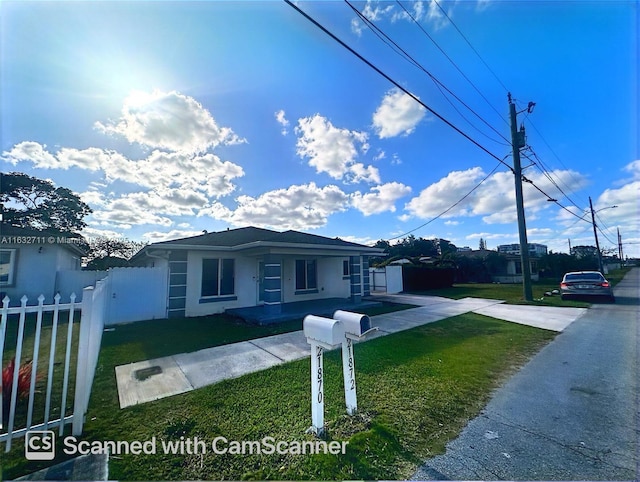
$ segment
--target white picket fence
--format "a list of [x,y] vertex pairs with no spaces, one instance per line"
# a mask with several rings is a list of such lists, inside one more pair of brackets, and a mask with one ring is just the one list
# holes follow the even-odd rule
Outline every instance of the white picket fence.
[[[0,328],[0,366],[5,368],[9,360],[4,360],[5,344],[10,315],[18,315],[18,323],[13,372],[7,420],[0,420],[0,442],[6,441],[6,453],[11,449],[12,439],[24,437],[28,430],[49,430],[57,426],[61,437],[66,424],[72,424],[72,434],[77,436],[81,434],[96,368],[104,325],[104,317],[106,302],[106,284],[98,280],[95,287],[84,288],[81,303],[75,303],[76,295],[72,293],[69,303],[60,304],[60,295],[56,295],[54,304],[44,305],[44,296],[38,297],[38,305],[27,306],[28,299],[23,295],[20,307],[9,307],[10,298],[5,297],[2,301]],[[28,313],[36,313],[31,371],[26,419],[24,426],[16,428],[16,416],[19,400],[18,386],[22,359],[25,329]],[[34,407],[35,395],[41,351],[40,342],[44,313],[52,312],[51,341],[48,352],[48,363],[44,401],[44,415],[34,422]],[[62,387],[53,387],[56,346],[59,325],[68,311],[66,342],[64,358]],[[67,396],[71,366],[74,325],[77,321],[79,310],[80,316],[77,349],[77,362],[75,368],[75,389],[72,414],[67,416]],[[51,407],[52,394],[57,389],[61,395],[60,407]],[[6,410],[4,396],[0,396],[0,414],[5,414]],[[55,408],[59,408],[58,418],[51,420]],[[4,393],[9,387],[2,387],[2,377],[0,377],[0,392]]]

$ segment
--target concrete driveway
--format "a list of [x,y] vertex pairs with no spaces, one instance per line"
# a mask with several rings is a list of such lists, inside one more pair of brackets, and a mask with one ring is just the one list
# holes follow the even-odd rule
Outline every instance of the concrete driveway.
[[[285,362],[310,357],[310,348],[302,331],[283,334],[176,355],[119,366],[115,368],[120,408],[147,402],[197,389],[223,380],[266,369]],[[565,308],[527,307],[517,306],[515,311],[498,300],[471,298],[456,300],[431,296],[387,295],[376,299],[419,305],[415,308],[372,317],[372,324],[380,329],[370,339],[409,329],[456,315],[473,312],[556,331],[560,331],[585,313],[587,309]]]
[[428,460],[412,477],[418,480],[639,480],[638,437],[640,433],[640,407],[638,395],[638,357],[640,334],[640,269],[635,267],[615,289],[616,304],[594,304],[588,313],[576,320],[540,352],[497,392],[479,416],[470,422],[458,438],[449,443],[445,454]]

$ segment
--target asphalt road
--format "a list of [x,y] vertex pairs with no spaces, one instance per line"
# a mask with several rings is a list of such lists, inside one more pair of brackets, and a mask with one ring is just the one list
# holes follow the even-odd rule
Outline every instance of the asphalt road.
[[640,398],[638,394],[640,322],[640,268],[634,268],[615,289],[616,304],[594,303],[586,314],[571,324],[503,386],[499,389],[480,415],[469,423],[458,438],[448,444],[446,454],[427,460],[412,478],[417,480],[640,480]]

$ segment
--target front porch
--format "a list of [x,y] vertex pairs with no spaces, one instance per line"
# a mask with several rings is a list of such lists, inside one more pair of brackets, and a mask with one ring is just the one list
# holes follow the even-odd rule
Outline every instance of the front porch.
[[294,320],[301,319],[310,314],[329,317],[337,310],[341,310],[357,312],[364,308],[381,306],[382,302],[372,301],[365,301],[355,302],[348,298],[329,298],[324,299],[294,302],[280,304],[278,312],[274,312],[271,307],[265,305],[261,306],[227,309],[226,313],[239,317],[249,323],[262,325],[271,324]]

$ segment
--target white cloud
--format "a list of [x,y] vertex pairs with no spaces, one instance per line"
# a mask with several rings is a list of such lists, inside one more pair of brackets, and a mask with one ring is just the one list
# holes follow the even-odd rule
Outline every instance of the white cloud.
[[479,239],[481,238],[486,240],[489,239],[495,240],[496,239],[506,239],[504,240],[514,239],[519,236],[516,234],[491,233],[488,232],[483,232],[479,233],[473,233],[464,237],[468,240]]
[[298,125],[294,131],[298,134],[297,147],[297,154],[301,157],[309,158],[309,165],[315,167],[318,173],[324,172],[336,180],[346,178],[354,183],[363,180],[369,182],[379,182],[379,174],[376,169],[370,166],[366,167],[356,162],[359,150],[364,153],[368,150],[369,146],[367,142],[368,137],[366,133],[337,128],[326,118],[317,114],[311,117],[298,119]]
[[386,94],[373,116],[373,125],[377,133],[380,138],[388,138],[400,135],[408,135],[412,133],[417,125],[426,116],[426,109],[413,98],[395,87]]
[[[620,227],[620,230],[628,237],[632,236],[635,237],[640,236],[640,180],[636,180],[616,189],[608,189],[603,192],[594,203],[594,209],[597,213],[596,224],[603,224],[599,227],[604,230],[606,226],[611,227]],[[607,231],[607,236],[616,241],[612,236],[618,236]],[[607,208],[614,205],[618,207],[611,209]]]
[[36,167],[43,168],[56,168],[60,167],[60,162],[51,154],[46,149],[46,145],[42,145],[36,142],[30,141],[25,141],[15,145],[10,151],[3,152],[3,159],[16,166],[19,162],[31,161]]
[[72,167],[93,171],[103,169],[107,169],[113,165],[120,165],[127,162],[126,158],[116,151],[108,150],[92,147],[82,150],[71,148],[61,148],[55,155],[47,151],[46,146],[40,144],[36,142],[26,141],[14,146],[11,151],[5,151],[2,158],[15,165],[19,162],[29,162],[33,163],[34,167],[46,169],[61,169],[66,170]]
[[393,212],[396,210],[395,203],[398,199],[409,194],[412,191],[410,187],[400,183],[394,182],[389,183],[372,187],[369,193],[361,194],[359,191],[354,193],[351,200],[352,205],[362,212],[366,216],[377,214],[388,211]]
[[108,226],[120,229],[129,229],[136,225],[159,225],[165,227],[170,227],[173,223],[169,218],[141,210],[127,199],[112,201],[103,209],[94,211],[90,216],[93,228],[97,225],[102,226]]
[[124,237],[120,232],[118,232],[111,230],[99,229],[88,226],[82,229],[81,233],[85,239],[98,238],[121,239]]
[[329,216],[334,213],[346,210],[350,198],[336,186],[331,185],[320,188],[314,182],[303,185],[294,185],[284,189],[280,189],[266,192],[257,197],[241,196],[237,199],[238,207],[232,211],[220,206],[212,206],[202,211],[199,215],[207,215],[214,218],[226,221],[238,226],[250,225],[280,229],[314,229],[326,225]]
[[350,23],[351,29],[352,32],[358,36],[361,36],[364,26],[363,22],[357,17],[353,17],[355,18],[352,18]]
[[[433,27],[437,30],[444,28],[445,26],[449,24],[449,21],[442,12],[440,8],[437,0],[430,0],[426,15],[427,21],[431,23]],[[447,13],[450,18],[454,14],[451,8]]]
[[[405,209],[409,214],[425,219],[436,216],[457,203],[455,207],[442,216],[446,219],[459,216],[483,216],[482,220],[487,224],[498,224],[516,222],[515,200],[513,174],[506,171],[493,174],[470,194],[471,190],[486,176],[480,166],[463,171],[454,171],[426,188],[416,197],[406,204]],[[539,212],[556,205],[548,202],[546,197],[525,182],[524,189],[525,204],[528,220],[534,220]],[[571,179],[574,190],[581,190],[589,181],[579,173],[572,171],[551,171],[551,176],[558,182],[566,183]],[[558,189],[542,174],[533,174],[528,177],[541,189],[554,196]],[[459,201],[466,195],[465,200]]]
[[[465,171],[453,171],[443,178],[422,190],[418,196],[412,199],[406,204],[405,208],[410,214],[424,219],[436,216],[456,202],[466,193],[471,190],[485,174],[479,166]],[[456,215],[468,215],[472,207],[467,203],[462,203],[443,217],[452,217]]]
[[282,126],[281,132],[284,137],[288,134],[288,127],[291,123],[286,119],[285,115],[285,111],[281,109],[274,114],[277,122]]
[[625,166],[624,166],[623,170],[631,174],[632,175],[634,180],[639,180],[640,178],[640,160],[635,160]]
[[349,235],[347,236],[338,236],[339,239],[349,242],[360,244],[367,246],[371,246],[375,244],[379,239],[375,239],[368,237],[361,237]]
[[373,22],[378,21],[387,16],[393,11],[394,7],[393,5],[389,5],[381,6],[380,3],[381,2],[368,0],[367,1],[362,11],[363,16],[369,20]]
[[144,233],[141,237],[145,241],[152,243],[195,236],[203,234],[203,231],[185,230],[172,230],[168,232],[160,231],[152,231]]
[[381,181],[379,170],[375,167],[370,165],[365,167],[362,163],[353,163],[349,168],[349,172],[346,176],[349,182],[356,183],[364,181],[370,183],[380,183]]
[[222,144],[235,144],[247,141],[240,138],[228,127],[219,127],[209,111],[193,98],[174,91],[166,92],[156,90],[151,93],[134,91],[125,99],[120,119],[114,122],[96,123],[94,127],[106,133],[121,135],[131,142],[136,142],[148,147],[178,152],[199,153]]

